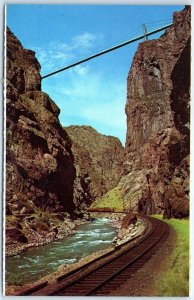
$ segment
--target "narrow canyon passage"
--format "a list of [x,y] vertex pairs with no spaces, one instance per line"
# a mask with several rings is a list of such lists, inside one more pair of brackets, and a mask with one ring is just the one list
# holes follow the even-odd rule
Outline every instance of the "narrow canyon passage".
[[[68,78],[61,83],[53,81],[51,85],[51,93],[44,89],[44,83],[41,69],[44,65],[29,44],[29,51],[23,40],[22,35],[8,23],[6,34],[6,127],[6,166],[4,171],[6,186],[4,206],[4,244],[5,268],[3,281],[6,295],[19,295],[17,292],[31,285],[30,289],[43,280],[46,288],[53,284],[57,284],[56,295],[63,283],[57,280],[62,276],[66,276],[71,268],[74,278],[83,272],[78,267],[85,261],[101,263],[106,264],[100,256],[102,252],[109,255],[111,251],[117,254],[122,250],[122,241],[128,242],[128,236],[132,237],[136,248],[135,232],[138,227],[138,214],[155,216],[161,219],[189,219],[190,201],[190,129],[190,41],[191,7],[186,5],[183,10],[175,12],[171,16],[173,23],[159,38],[142,41],[137,47],[136,51],[123,66],[126,70],[127,81],[121,84],[106,72],[106,64],[101,66],[107,77],[103,82],[104,89],[99,88],[98,76],[92,77],[87,75],[90,88],[82,81],[78,81],[73,89],[69,92]],[[119,131],[125,118],[122,106],[122,118],[118,117],[123,97],[120,91],[127,82],[125,112],[126,118],[126,143],[120,141],[117,133],[98,131],[96,123],[80,122],[76,115],[82,111],[83,116],[106,121],[101,128],[109,127],[112,119],[114,127]],[[138,285],[143,282],[142,273],[147,278],[148,271],[142,271],[131,288],[126,287],[120,295],[147,295],[147,291],[143,290],[141,294]],[[105,273],[112,286],[108,291],[112,296],[115,289],[112,270],[102,270],[101,274]],[[110,213],[126,213],[127,220],[118,218],[124,222],[118,225]],[[177,258],[181,257],[180,269],[186,264],[182,258],[183,251],[177,246],[179,253],[175,255],[175,266]],[[76,106],[73,110],[75,118],[72,122],[68,112],[72,103]],[[175,284],[186,286],[189,280],[189,265],[185,273],[185,283]],[[189,238],[185,242],[185,262],[189,254]],[[83,100],[79,93],[81,91],[88,102],[86,112],[83,108]],[[120,262],[119,257],[113,268],[118,277]],[[101,284],[95,274],[91,279],[92,284]],[[116,73],[118,78],[122,61],[120,56]],[[75,81],[77,68],[68,75]],[[184,227],[182,239],[189,233],[188,227]],[[68,42],[66,33],[62,25],[64,42]],[[177,248],[170,242],[170,247],[165,256],[170,256],[171,247]],[[60,95],[60,88],[63,95],[58,105],[56,100]],[[179,230],[180,225],[175,224],[175,232]],[[93,65],[95,73],[98,69],[98,65]],[[64,101],[67,105],[66,109],[61,105]],[[108,94],[111,90],[110,104]],[[61,122],[63,114],[65,122]],[[143,235],[144,229],[138,233]],[[173,277],[178,273],[175,269]],[[104,212],[108,214],[95,214]],[[96,110],[91,110],[92,105]]]

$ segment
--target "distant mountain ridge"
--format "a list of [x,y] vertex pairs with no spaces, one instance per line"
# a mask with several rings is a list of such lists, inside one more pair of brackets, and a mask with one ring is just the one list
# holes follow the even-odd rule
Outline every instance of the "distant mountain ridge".
[[89,176],[90,182],[90,186],[89,188],[92,201],[97,198],[101,196],[109,190],[116,186],[118,183],[122,173],[122,163],[124,151],[124,148],[118,138],[110,136],[108,136],[98,133],[95,129],[90,126],[71,126],[63,128],[67,131],[72,142],[72,150],[76,166],[79,171],[81,176],[85,178]]

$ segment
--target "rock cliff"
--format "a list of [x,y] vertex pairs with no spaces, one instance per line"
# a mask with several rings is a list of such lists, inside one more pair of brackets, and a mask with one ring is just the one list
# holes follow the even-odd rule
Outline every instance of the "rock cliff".
[[[63,129],[59,122],[58,117],[60,110],[47,94],[43,93],[41,89],[40,66],[33,51],[24,49],[21,44],[8,28],[7,35],[7,119],[7,152],[7,172],[6,176],[7,184],[7,198],[8,210],[18,209],[17,204],[23,200],[23,205],[20,209],[27,208],[24,204],[31,200],[31,207],[36,206],[43,210],[59,211],[63,209],[70,212],[74,209],[73,198],[73,184],[75,177],[75,169],[73,166],[73,156],[71,150],[71,142],[67,134]],[[16,205],[10,205],[14,201]]]
[[68,135],[59,123],[58,117],[60,110],[48,95],[41,91],[40,63],[36,60],[34,51],[24,49],[21,44],[8,28],[7,31],[7,52],[6,73],[7,77],[6,88],[6,138],[6,212],[7,216],[6,220],[7,228],[6,243],[11,244],[15,243],[36,241],[38,243],[46,238],[50,230],[50,234],[57,235],[58,230],[53,232],[51,229],[54,223],[47,213],[52,213],[56,214],[58,222],[60,218],[64,219],[64,215],[59,217],[59,213],[65,212],[72,214],[76,208],[74,201],[74,183],[76,176],[76,171],[73,162],[73,156],[71,150],[71,142]]
[[88,183],[87,188],[83,188],[83,190],[87,191],[88,199],[94,200],[98,198],[111,189],[117,185],[121,176],[122,168],[122,164],[124,149],[121,143],[118,138],[110,136],[106,136],[99,133],[93,128],[89,126],[68,126],[70,127],[65,127],[65,129],[69,135],[72,141],[72,151],[74,156],[79,182],[81,182],[81,185],[86,185],[86,181]]
[[[111,137],[106,137],[96,132],[93,128],[85,126],[81,127],[72,126],[64,130],[61,125],[58,118],[60,111],[52,99],[45,93],[41,91],[40,65],[33,51],[25,49],[8,27],[7,29],[6,92],[6,242],[8,253],[15,254],[16,244],[21,250],[26,247],[46,243],[56,238],[61,238],[72,231],[77,221],[72,222],[71,217],[83,216],[83,212],[88,204],[97,197],[101,195],[118,183],[121,174],[122,146],[118,139]],[[72,138],[73,146],[71,141],[68,132]]]
[[189,135],[190,112],[189,107],[190,96],[189,92],[190,86],[190,9],[188,5],[183,11],[174,13],[173,20],[173,26],[166,31],[159,39],[147,41],[140,44],[134,57],[128,77],[127,88],[127,101],[126,105],[127,125],[127,131],[125,151],[124,175],[119,185],[124,189],[125,195],[125,204],[127,207],[140,212],[151,213],[162,212],[169,217],[172,216],[187,216],[189,212]]

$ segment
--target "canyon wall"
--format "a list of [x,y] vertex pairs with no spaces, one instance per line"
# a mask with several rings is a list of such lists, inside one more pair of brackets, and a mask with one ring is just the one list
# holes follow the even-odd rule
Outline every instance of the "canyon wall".
[[84,178],[85,182],[82,183],[88,182],[87,190],[86,188],[82,189],[87,191],[91,202],[100,197],[105,193],[116,186],[121,178],[122,168],[122,163],[124,151],[124,148],[118,138],[110,136],[103,135],[99,133],[93,128],[90,126],[68,126],[70,127],[65,127],[65,129],[69,135],[72,142],[72,150],[75,161],[77,172],[80,179]]
[[23,249],[23,244],[33,245],[44,244],[56,238],[62,238],[73,230],[77,217],[82,217],[86,207],[97,197],[101,195],[118,183],[121,172],[121,164],[123,147],[117,138],[104,136],[98,133],[93,128],[85,126],[81,127],[72,126],[65,130],[61,125],[58,118],[60,110],[51,98],[41,90],[40,64],[37,60],[33,51],[25,49],[8,27],[6,38],[7,45],[6,74],[6,197],[5,201],[6,207],[6,244],[8,251],[8,255],[15,253],[16,245]]
[[124,199],[126,207],[133,210],[146,213],[157,213],[162,212],[169,217],[189,216],[189,149],[190,97],[190,23],[191,13],[190,8],[188,5],[183,11],[174,13],[173,20],[173,25],[158,39],[141,42],[134,57],[128,77],[127,86],[127,100],[126,104],[127,126],[127,130],[123,176],[119,184],[124,191],[125,196]]
[[7,166],[6,181],[7,193],[6,198],[7,210],[20,212],[20,210],[32,212],[35,207],[45,210],[56,211],[64,210],[72,212],[74,208],[73,197],[73,185],[75,177],[75,169],[73,165],[73,156],[71,150],[71,142],[67,134],[63,129],[59,122],[58,117],[60,110],[48,95],[41,91],[40,65],[36,59],[33,51],[24,49],[19,41],[8,28],[7,33],[7,74],[7,114],[6,118],[7,124],[7,137],[6,160]]
[[[46,243],[56,238],[61,238],[70,232],[74,226],[70,219],[70,215],[74,214],[76,210],[76,201],[74,198],[74,184],[76,177],[76,170],[73,161],[73,157],[71,149],[71,142],[68,135],[64,130],[59,122],[58,116],[60,112],[59,108],[47,94],[41,91],[41,86],[40,65],[35,57],[35,53],[30,50],[24,49],[20,42],[7,27],[6,43],[7,41],[6,80],[6,197],[5,201],[6,207],[6,250],[6,254],[11,255],[23,249],[27,245],[31,246]],[[62,222],[67,219],[66,223]]]

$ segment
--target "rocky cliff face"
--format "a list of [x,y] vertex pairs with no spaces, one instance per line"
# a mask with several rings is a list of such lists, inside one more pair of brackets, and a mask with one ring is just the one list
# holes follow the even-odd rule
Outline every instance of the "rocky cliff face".
[[[111,136],[106,136],[99,133],[93,128],[89,126],[68,126],[70,127],[65,127],[65,129],[69,135],[72,141],[72,151],[74,156],[77,172],[77,183],[82,189],[85,193],[86,198],[90,199],[90,202],[101,196],[109,190],[117,185],[121,176],[122,168],[122,164],[124,149],[119,139]],[[84,202],[80,198],[80,202]]]
[[[68,133],[62,128],[58,118],[60,110],[48,95],[41,91],[40,65],[33,51],[24,49],[19,41],[8,28],[7,35],[6,94],[6,123],[6,241],[8,254],[14,254],[19,246],[19,251],[27,247],[46,243],[56,238],[61,238],[72,231],[75,225],[71,220],[69,216],[82,216],[82,212],[91,201],[116,185],[119,180],[121,172],[121,159],[123,148],[118,139],[111,137],[106,137],[96,132],[93,128],[85,126],[74,126],[67,128]],[[71,149],[72,143],[69,137],[68,132],[73,140],[73,154]]]
[[[76,171],[73,162],[73,156],[71,150],[71,142],[67,134],[58,121],[59,109],[49,96],[41,91],[40,65],[36,59],[33,51],[24,49],[16,37],[7,29],[7,104],[6,129],[7,133],[6,158],[6,202],[7,224],[7,243],[32,241],[30,239],[40,241],[41,232],[45,238],[53,223],[47,219],[41,214],[48,212],[56,213],[63,212],[73,213],[76,207],[74,200],[74,183],[76,176]],[[28,220],[26,216],[34,214],[32,218]]]
[[[47,94],[41,92],[40,66],[33,51],[24,49],[21,44],[8,28],[7,35],[7,137],[7,202],[10,210],[17,209],[17,203],[21,198],[25,199],[23,208],[28,201],[32,200],[32,205],[40,208],[44,210],[59,211],[63,209],[67,211],[72,211],[74,207],[73,200],[73,184],[75,176],[75,170],[73,166],[73,159],[70,139],[59,123],[58,117],[60,110]],[[16,206],[10,204],[14,201]]]
[[126,111],[127,117],[127,132],[125,153],[124,174],[125,174],[120,183],[125,192],[125,202],[126,206],[132,209],[147,213],[159,212],[163,211],[168,215],[181,216],[188,215],[189,207],[189,129],[190,116],[189,105],[190,96],[189,92],[190,84],[190,7],[186,7],[183,11],[174,14],[174,19],[173,26],[169,29],[157,40],[146,41],[140,44],[134,58],[128,78]]

